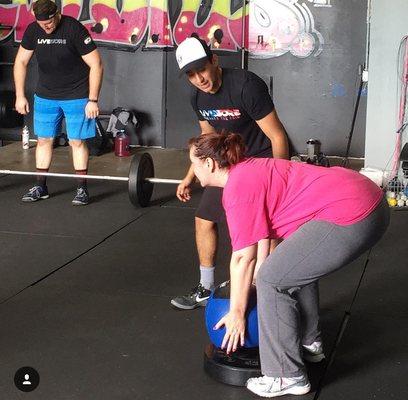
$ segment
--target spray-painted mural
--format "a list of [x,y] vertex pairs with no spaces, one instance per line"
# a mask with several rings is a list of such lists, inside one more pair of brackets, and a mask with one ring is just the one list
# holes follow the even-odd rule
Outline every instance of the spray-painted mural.
[[323,48],[324,40],[322,35],[316,30],[313,16],[310,10],[305,3],[300,4],[297,0],[293,1],[277,0],[254,0],[250,2],[249,23],[249,43],[248,48],[251,55],[255,58],[268,58],[280,56],[288,52],[298,57],[307,57],[313,54],[316,56],[320,54]]
[[[194,32],[206,39],[213,49],[227,51],[240,51],[243,42],[251,57],[256,58],[273,58],[289,52],[297,57],[316,56],[321,53],[324,43],[323,36],[316,30],[313,14],[308,6],[303,0],[300,5],[299,0],[253,0],[249,1],[239,0],[58,0],[62,13],[80,20],[90,32],[96,42],[111,47],[126,50],[135,50],[141,46],[147,49],[155,49],[172,48]],[[12,40],[16,42],[20,42],[28,24],[34,21],[31,11],[32,0],[10,0],[10,4],[0,4],[0,24],[10,28],[0,29],[0,41]],[[307,0],[316,7],[331,7],[330,0]],[[178,3],[177,15],[170,19],[169,6]]]

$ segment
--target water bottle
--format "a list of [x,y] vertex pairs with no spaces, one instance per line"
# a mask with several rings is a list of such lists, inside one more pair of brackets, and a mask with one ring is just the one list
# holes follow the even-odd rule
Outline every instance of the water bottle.
[[130,139],[128,135],[126,135],[124,131],[120,131],[115,138],[115,155],[119,157],[123,157],[130,156]]
[[320,149],[321,143],[319,140],[315,139],[310,139],[306,142],[307,146],[307,158],[309,159],[313,159],[320,153]]
[[26,125],[23,127],[22,134],[22,146],[25,150],[29,149],[29,130],[27,126]]

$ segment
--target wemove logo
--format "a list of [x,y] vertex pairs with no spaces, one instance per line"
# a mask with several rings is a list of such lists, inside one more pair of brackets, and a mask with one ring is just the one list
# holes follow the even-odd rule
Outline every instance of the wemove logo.
[[225,120],[238,119],[241,117],[241,113],[239,109],[221,109],[217,110],[199,110],[199,111],[203,117],[207,120]]

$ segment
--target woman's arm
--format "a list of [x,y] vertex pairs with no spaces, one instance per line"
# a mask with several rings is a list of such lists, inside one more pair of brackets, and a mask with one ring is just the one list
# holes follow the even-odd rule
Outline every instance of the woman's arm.
[[218,329],[225,324],[226,331],[221,348],[225,348],[228,354],[232,351],[236,351],[239,344],[243,346],[245,338],[245,315],[256,262],[257,252],[257,246],[256,244],[232,253],[230,268],[230,312],[222,318],[213,329]]
[[257,257],[254,274],[253,277],[253,284],[256,284],[256,277],[260,267],[265,260],[275,249],[282,240],[283,239],[262,239],[262,240],[258,242]]
[[256,277],[260,267],[265,260],[269,255],[270,254],[271,240],[268,238],[264,239],[263,239],[258,242],[257,251],[257,258],[253,276],[253,284],[257,283],[256,282]]

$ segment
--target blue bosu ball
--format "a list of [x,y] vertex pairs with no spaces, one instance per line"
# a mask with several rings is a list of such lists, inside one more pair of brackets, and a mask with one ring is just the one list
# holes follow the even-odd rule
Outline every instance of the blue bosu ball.
[[[227,281],[215,288],[207,302],[205,314],[206,327],[210,340],[216,347],[220,348],[226,331],[224,326],[217,330],[212,329],[217,324],[219,320],[229,312],[230,304],[230,290],[229,281]],[[248,348],[259,347],[258,321],[256,302],[256,291],[254,286],[252,285],[246,313],[246,327],[244,347]]]

